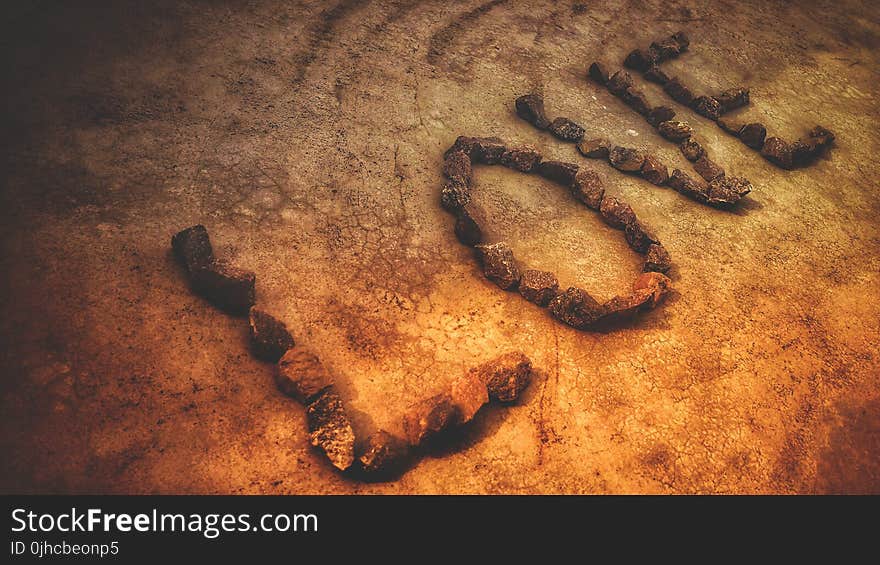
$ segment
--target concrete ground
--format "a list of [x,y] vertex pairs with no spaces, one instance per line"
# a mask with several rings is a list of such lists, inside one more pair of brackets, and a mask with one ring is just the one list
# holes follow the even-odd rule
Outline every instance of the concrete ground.
[[[877,186],[880,15],[871,0],[809,1],[416,2],[406,1],[265,2],[21,2],[3,7],[4,107],[0,237],[2,374],[0,490],[4,492],[213,493],[768,493],[880,492],[880,197]],[[460,135],[492,135],[537,146],[545,155],[593,166],[657,233],[673,257],[676,294],[637,323],[598,334],[563,327],[542,310],[486,282],[439,205],[441,153]],[[299,342],[315,350],[331,365],[360,430],[394,425],[407,405],[437,390],[467,368],[512,348],[525,351],[541,371],[516,407],[487,409],[454,447],[425,457],[396,482],[364,484],[337,473],[308,445],[303,408],[275,390],[271,368],[248,355],[246,323],[219,312],[190,292],[168,249],[171,233],[197,222],[208,226],[220,255],[257,273],[258,303],[288,323]],[[837,133],[836,148],[811,168],[782,172],[693,112],[680,110],[719,163],[756,186],[737,212],[716,211],[578,156],[575,149],[531,128],[512,113],[516,95],[542,90],[551,116],[565,115],[617,143],[653,149],[667,163],[690,170],[680,153],[623,104],[584,79],[586,66],[596,58],[618,64],[629,50],[680,29],[691,34],[691,53],[667,66],[706,91],[747,83],[754,103],[742,114],[793,140],[818,122]],[[547,181],[495,167],[479,167],[474,191],[520,259],[606,299],[627,289],[641,265],[622,237]],[[654,103],[669,103],[653,85],[647,86]]]

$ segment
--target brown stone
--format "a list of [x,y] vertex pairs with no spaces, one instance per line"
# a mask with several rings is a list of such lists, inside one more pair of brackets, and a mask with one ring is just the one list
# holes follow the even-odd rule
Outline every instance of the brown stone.
[[483,233],[478,220],[474,217],[476,214],[472,205],[465,208],[461,209],[456,216],[456,220],[454,230],[457,237],[462,244],[473,247],[483,242]]
[[481,382],[485,383],[490,399],[504,403],[514,402],[528,385],[531,379],[532,365],[530,359],[520,351],[506,353],[493,360],[474,368],[472,372]]
[[540,153],[533,147],[526,146],[507,149],[502,155],[501,160],[501,164],[512,169],[524,172],[530,172],[534,170],[541,161],[542,157]]
[[738,137],[744,125],[742,122],[733,118],[719,117],[716,122],[721,128],[721,129],[730,134]]
[[704,203],[708,201],[708,185],[696,181],[679,169],[675,169],[672,174],[667,184],[677,191],[689,197]]
[[633,86],[633,80],[630,74],[621,70],[612,75],[607,84],[608,91],[617,96],[623,95],[629,87]]
[[647,122],[653,127],[657,128],[660,123],[672,120],[676,114],[674,110],[666,106],[657,106],[650,111],[646,117]]
[[600,213],[604,221],[613,228],[623,229],[626,225],[636,222],[636,217],[631,207],[625,203],[612,196],[604,197],[600,206]]
[[690,106],[693,102],[695,97],[692,91],[677,78],[673,77],[668,80],[663,87],[665,92],[676,101],[685,106]]
[[594,62],[589,66],[588,74],[591,79],[601,85],[606,85],[610,79],[610,76],[605,66],[598,62]]
[[835,139],[835,134],[830,130],[819,125],[818,125],[811,129],[808,135],[814,142],[820,145],[830,145]]
[[574,197],[591,209],[598,210],[600,206],[605,192],[603,184],[600,177],[595,171],[585,168],[580,168],[571,187],[571,190]]
[[648,69],[657,62],[657,55],[651,49],[635,49],[627,55],[624,61],[624,65],[628,68],[640,71],[644,71]]
[[756,150],[762,149],[765,141],[766,133],[766,129],[761,123],[750,123],[743,126],[739,133],[739,136],[742,142],[749,147]]
[[652,155],[647,155],[643,163],[641,170],[641,176],[650,182],[656,185],[662,185],[666,183],[668,179],[668,170],[666,166],[655,157]]
[[649,68],[645,71],[643,75],[646,80],[653,82],[662,86],[666,84],[671,78],[658,66],[654,65]]
[[564,141],[573,142],[578,142],[582,140],[584,136],[584,129],[570,119],[563,117],[557,117],[550,125],[548,129],[554,136]]
[[776,137],[771,137],[766,139],[761,150],[761,155],[774,164],[785,169],[791,169],[793,164],[791,147],[787,142],[780,138]]
[[642,289],[641,291],[634,291],[629,294],[615,297],[609,300],[602,305],[604,313],[602,320],[604,322],[624,320],[630,318],[640,311],[648,309],[647,303],[651,300],[651,293]]
[[749,104],[749,89],[744,87],[736,87],[724,91],[718,96],[716,98],[720,106],[721,113],[725,113]]
[[407,441],[413,447],[435,438],[444,432],[458,425],[461,419],[461,414],[459,409],[454,403],[451,396],[447,394],[439,394],[416,403],[409,408],[403,418],[403,426]]
[[285,353],[294,346],[294,340],[284,323],[262,310],[252,307],[249,312],[249,320],[251,347],[253,353],[257,358],[274,363],[278,362]]
[[459,411],[461,424],[469,422],[479,410],[484,405],[489,401],[489,396],[487,387],[485,382],[477,375],[471,371],[469,371],[452,382],[450,396],[453,403]]
[[541,176],[558,183],[566,187],[570,187],[574,181],[579,168],[577,164],[552,160],[541,162],[538,168],[538,172]]
[[443,176],[457,184],[469,186],[472,180],[472,166],[470,157],[463,150],[458,150],[448,153],[445,157],[443,167]]
[[525,299],[545,308],[558,292],[559,285],[556,277],[553,273],[539,270],[525,270],[522,274],[519,286],[519,292]]
[[704,155],[704,150],[700,143],[696,141],[693,137],[691,137],[681,143],[680,148],[682,153],[686,159],[692,162],[696,161]]
[[650,294],[650,298],[647,303],[648,307],[654,308],[672,288],[672,281],[666,276],[658,272],[645,272],[637,278],[633,285],[633,292],[645,291]]
[[713,97],[707,96],[698,96],[692,103],[692,108],[699,114],[710,119],[715,120],[720,116],[721,108],[718,100]]
[[472,162],[478,162],[486,164],[496,164],[500,162],[501,157],[506,150],[506,148],[501,140],[496,137],[477,137],[459,136],[454,143],[447,151],[445,157],[456,151],[462,151],[470,158]]
[[192,275],[192,283],[195,291],[219,308],[231,314],[244,316],[255,303],[255,276],[253,272],[238,268],[221,261],[214,261],[213,263],[195,270]]
[[283,393],[296,399],[304,404],[308,404],[322,392],[333,384],[333,380],[330,374],[317,356],[301,347],[296,347],[288,350],[281,358],[278,363],[275,375],[276,384]]
[[654,42],[650,45],[650,49],[655,55],[657,62],[665,61],[673,58],[679,55],[682,50],[682,46],[674,37],[670,36],[670,37]]
[[469,186],[453,180],[447,179],[444,183],[441,189],[441,206],[445,209],[453,213],[457,213],[462,209],[469,204],[471,198]]
[[645,154],[636,149],[616,146],[609,152],[609,161],[612,166],[619,170],[627,172],[639,172],[645,160]]
[[332,465],[341,470],[347,470],[354,461],[354,446],[355,436],[341,399],[332,387],[323,391],[307,408],[307,418],[311,444],[322,449]]
[[734,204],[751,191],[752,186],[750,182],[746,179],[738,177],[729,177],[723,176],[712,180],[709,184],[708,191],[709,203],[714,205],[717,204],[729,205]]
[[545,112],[543,96],[537,94],[527,94],[516,99],[515,104],[516,114],[539,129],[546,129],[550,124]]
[[600,304],[584,290],[576,287],[570,287],[551,301],[549,305],[550,313],[557,319],[568,325],[581,330],[595,322],[605,314]]
[[598,139],[584,140],[577,144],[578,151],[584,156],[588,158],[607,158],[612,146],[611,142],[604,138],[596,138]]
[[511,249],[506,243],[501,242],[493,244],[481,244],[476,246],[483,266],[483,271],[486,278],[493,282],[501,288],[506,290],[515,288],[520,278],[520,272]]
[[663,246],[659,244],[653,244],[648,247],[643,270],[647,272],[656,272],[667,273],[671,266],[671,259],[669,254]]
[[656,237],[642,222],[635,221],[625,225],[625,236],[628,243],[632,249],[639,253],[645,254],[651,245],[659,244],[659,240]]
[[641,91],[634,87],[630,87],[621,95],[621,99],[629,106],[638,113],[646,117],[650,112],[652,108],[644,94]]
[[663,121],[658,126],[658,132],[666,139],[676,142],[680,142],[686,139],[692,135],[693,131],[691,127],[687,122],[675,121]]
[[174,255],[190,276],[198,270],[209,266],[215,259],[207,229],[202,225],[195,225],[179,232],[172,237],[171,243]]
[[718,165],[711,160],[704,154],[693,165],[695,171],[708,182],[725,175],[725,171]]
[[366,441],[362,452],[358,459],[362,470],[371,477],[386,477],[395,475],[401,472],[406,465],[409,452],[409,447],[406,441],[383,430],[378,430],[369,436]]
[[675,33],[670,37],[678,44],[679,53],[683,52],[687,50],[689,46],[689,39],[684,31],[679,31]]

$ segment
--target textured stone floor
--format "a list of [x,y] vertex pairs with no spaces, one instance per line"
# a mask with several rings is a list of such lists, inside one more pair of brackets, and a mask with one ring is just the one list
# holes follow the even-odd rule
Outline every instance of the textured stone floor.
[[[0,372],[0,489],[5,492],[529,493],[880,492],[880,196],[877,185],[880,18],[872,1],[728,2],[401,2],[266,2],[22,2],[2,7],[5,71],[0,239]],[[593,162],[612,194],[619,194],[652,226],[674,258],[675,295],[636,324],[601,333],[579,332],[560,325],[539,309],[485,281],[438,204],[442,153],[460,133],[534,144],[548,156],[587,164],[573,148],[529,127],[512,113],[514,97],[533,90],[544,92],[550,115],[565,115],[617,143],[652,148],[665,162],[690,169],[678,151],[608,92],[583,79],[588,63],[599,57],[618,64],[629,50],[679,29],[690,32],[691,52],[667,66],[707,91],[748,83],[754,103],[742,113],[792,140],[819,122],[837,132],[837,146],[812,168],[788,172],[775,168],[703,118],[681,109],[719,164],[756,185],[746,204],[734,213],[711,209]],[[359,430],[393,425],[407,405],[444,385],[466,368],[509,349],[524,350],[541,370],[518,406],[486,410],[457,445],[422,460],[398,481],[367,485],[339,475],[307,444],[304,410],[273,387],[271,368],[249,357],[245,321],[227,317],[190,293],[168,250],[171,233],[197,222],[208,226],[221,255],[257,272],[258,302],[291,325],[298,341],[317,351],[337,374]],[[641,266],[620,235],[547,181],[495,167],[478,168],[475,196],[491,213],[494,228],[530,266],[556,271],[563,286],[580,285],[604,300],[626,289]],[[644,88],[656,103],[666,100],[652,84]]]

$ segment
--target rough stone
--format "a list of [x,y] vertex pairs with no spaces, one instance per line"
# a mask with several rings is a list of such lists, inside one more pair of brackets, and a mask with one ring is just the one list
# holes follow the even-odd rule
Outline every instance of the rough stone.
[[670,78],[659,66],[655,65],[649,68],[645,71],[643,75],[645,79],[651,82],[661,85],[665,85],[670,79]]
[[200,295],[222,310],[234,315],[245,315],[255,303],[255,274],[250,271],[238,268],[221,261],[215,261],[209,265],[199,268],[193,272],[192,279],[193,288]]
[[577,146],[578,151],[585,157],[590,158],[607,158],[612,147],[612,145],[610,141],[604,138],[598,138],[594,139],[581,141]]
[[658,132],[665,138],[672,141],[677,142],[683,141],[691,136],[693,132],[691,127],[687,122],[677,121],[663,121],[658,126]]
[[740,140],[747,146],[756,150],[761,150],[764,144],[766,135],[766,129],[761,123],[750,123],[743,126],[739,133]]
[[520,351],[506,353],[473,369],[472,372],[481,382],[485,383],[490,400],[505,403],[515,402],[531,381],[532,365],[530,359]]
[[657,62],[667,61],[679,55],[682,51],[682,47],[675,37],[670,36],[670,37],[654,42],[650,46],[651,52],[655,54],[655,58]]
[[515,104],[516,113],[523,119],[533,125],[537,128],[543,130],[548,128],[550,123],[546,115],[543,97],[538,94],[527,94],[516,99]]
[[609,161],[613,167],[619,170],[627,172],[639,172],[645,160],[645,154],[636,149],[616,146],[609,151]]
[[545,308],[558,292],[559,285],[556,276],[551,272],[536,270],[526,270],[522,272],[519,287],[519,292],[525,299]]
[[641,91],[634,87],[630,87],[621,95],[621,99],[629,106],[638,113],[644,116],[648,116],[652,108],[644,94]]
[[314,400],[321,392],[333,385],[333,380],[329,372],[317,356],[302,347],[295,347],[288,350],[280,359],[277,366],[275,376],[276,385],[283,393],[296,399],[302,403],[307,404]]
[[253,306],[249,312],[249,320],[251,347],[253,354],[259,359],[275,363],[290,349],[294,346],[294,340],[284,323],[271,315]]
[[625,226],[625,238],[632,249],[639,253],[643,254],[647,252],[650,246],[660,243],[656,236],[641,222],[636,221],[630,223]]
[[787,142],[780,138],[776,137],[771,137],[766,139],[761,150],[761,155],[774,164],[785,169],[791,169],[793,165],[791,146]]
[[607,84],[608,91],[617,96],[623,95],[629,87],[633,86],[633,80],[630,74],[621,70],[612,75]]
[[647,155],[642,165],[641,172],[641,176],[648,181],[656,185],[662,185],[666,183],[669,177],[667,167],[654,156],[652,155]]
[[583,128],[568,118],[562,117],[557,117],[550,125],[548,129],[554,136],[564,141],[573,142],[578,142],[582,140],[585,132]]
[[696,141],[693,137],[691,137],[681,143],[680,148],[682,153],[688,161],[694,162],[704,155],[704,150],[700,143]]
[[455,233],[460,242],[465,245],[473,247],[483,242],[483,233],[478,220],[475,218],[476,214],[472,204],[467,207],[460,210],[456,216],[456,220],[454,228]]
[[683,52],[687,50],[689,46],[689,39],[684,31],[679,31],[674,33],[671,37],[678,45],[679,53]]
[[202,268],[209,266],[215,260],[212,247],[207,229],[202,225],[195,225],[179,232],[172,237],[171,243],[174,254],[177,259],[190,275]]
[[469,422],[474,417],[481,407],[489,401],[489,396],[487,387],[485,382],[481,379],[473,371],[469,371],[454,380],[451,387],[450,397],[460,413],[460,423],[463,424]]
[[657,106],[650,111],[646,117],[647,122],[653,127],[657,128],[661,123],[672,120],[676,114],[674,110],[667,106]]
[[445,156],[443,167],[443,175],[451,181],[457,184],[469,186],[472,180],[472,166],[470,157],[463,150],[457,150],[449,153]]
[[710,159],[704,154],[693,165],[695,171],[704,179],[708,182],[725,175],[725,170]]
[[584,290],[576,287],[570,287],[550,302],[549,309],[552,316],[566,324],[578,329],[586,328],[601,318],[604,312],[600,304]]
[[738,177],[729,177],[723,176],[715,179],[710,182],[708,188],[708,195],[710,204],[734,204],[751,191],[752,186],[750,182],[746,179]]
[[415,446],[422,444],[435,438],[444,432],[458,425],[462,419],[460,411],[449,394],[439,394],[418,402],[409,408],[403,418],[403,426],[407,441],[410,445]]
[[307,408],[307,418],[311,444],[323,451],[333,466],[341,470],[347,470],[355,460],[354,449],[355,436],[341,399],[334,389],[330,387],[322,392]]
[[512,169],[524,172],[530,172],[534,170],[541,161],[542,157],[541,153],[535,148],[528,146],[509,148],[502,155],[501,160],[501,164]]
[[462,151],[470,158],[472,162],[478,162],[486,164],[496,164],[500,162],[502,154],[507,150],[502,141],[496,137],[477,137],[459,136],[454,143],[446,152],[445,157],[456,151]]
[[679,103],[686,106],[691,106],[695,97],[692,91],[677,78],[673,77],[668,80],[664,85],[664,91],[672,98]]
[[591,79],[601,85],[606,85],[610,79],[609,73],[604,65],[598,62],[594,62],[589,66],[588,74]]
[[584,204],[591,209],[598,210],[601,204],[605,190],[601,178],[595,171],[585,168],[580,168],[571,187],[572,194],[576,199]]
[[479,252],[484,274],[487,278],[501,288],[506,290],[515,288],[520,278],[520,272],[511,249],[505,242],[477,245],[476,248]]
[[675,169],[667,182],[668,186],[685,195],[696,200],[704,203],[708,201],[708,185],[697,181],[693,179],[684,172],[679,169]]
[[441,206],[449,212],[456,213],[468,205],[471,199],[470,190],[469,186],[453,180],[447,179],[444,183],[441,189]]
[[566,187],[570,187],[574,181],[579,168],[577,164],[552,160],[541,162],[537,170],[541,176],[558,183]]
[[724,91],[719,95],[716,98],[720,106],[721,113],[725,113],[749,104],[749,89],[745,87],[736,87]]
[[635,222],[636,218],[635,214],[629,205],[612,196],[607,196],[603,198],[600,207],[600,213],[604,221],[612,227],[622,229],[627,225]]
[[654,272],[667,273],[671,267],[671,259],[669,254],[665,248],[660,244],[651,244],[648,248],[643,269],[646,272]]
[[657,54],[649,49],[635,49],[628,54],[624,61],[624,65],[628,68],[640,71],[644,71],[657,63]]
[[362,452],[358,459],[362,470],[368,475],[374,477],[389,477],[400,473],[406,465],[409,453],[409,447],[406,441],[384,430],[378,430],[370,435],[367,439]]
[[647,291],[650,295],[650,299],[646,303],[649,308],[654,308],[672,288],[672,280],[660,272],[645,272],[637,278],[633,285],[633,292]]
[[692,103],[692,108],[699,114],[710,119],[715,120],[720,116],[721,108],[718,100],[713,97],[707,96],[698,96]]
[[716,122],[720,127],[721,129],[730,134],[738,137],[744,126],[742,122],[733,118],[725,117],[722,116],[718,118]]

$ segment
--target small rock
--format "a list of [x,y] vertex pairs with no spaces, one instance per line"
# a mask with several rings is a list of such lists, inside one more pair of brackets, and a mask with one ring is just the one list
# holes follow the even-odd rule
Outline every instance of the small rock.
[[470,186],[472,179],[472,166],[470,158],[464,151],[460,150],[449,152],[445,157],[443,167],[443,175],[451,181],[460,185]]
[[354,446],[355,436],[341,399],[332,387],[327,389],[314,400],[307,408],[307,418],[311,444],[322,449],[332,464],[340,470],[347,470],[354,461]]
[[204,225],[195,225],[179,232],[172,237],[171,243],[173,251],[177,259],[190,275],[200,269],[207,267],[215,260],[211,243],[207,230]]
[[600,207],[600,214],[607,224],[614,228],[623,229],[626,225],[636,222],[636,217],[631,207],[612,196],[607,196],[603,198]]
[[460,136],[456,140],[452,147],[447,150],[445,157],[456,151],[462,151],[473,161],[480,162],[486,164],[496,164],[500,162],[501,157],[506,150],[506,148],[501,140],[496,137],[474,137]]
[[685,173],[679,169],[675,169],[672,174],[667,184],[677,191],[687,196],[704,203],[708,201],[708,186],[698,182],[691,178]]
[[835,134],[830,130],[819,125],[818,125],[811,129],[808,135],[811,139],[816,140],[813,142],[822,145],[829,145],[836,139]]
[[633,292],[647,291],[650,295],[650,299],[647,303],[648,307],[654,308],[672,288],[672,281],[666,276],[658,272],[645,272],[637,278],[633,285]]
[[765,141],[766,133],[766,129],[761,123],[750,123],[743,126],[739,133],[740,140],[749,147],[756,150],[762,149]]
[[576,287],[570,287],[551,301],[549,307],[551,314],[557,319],[568,325],[581,330],[595,322],[605,314],[600,304],[584,290]]
[[576,164],[552,160],[541,162],[538,168],[538,172],[541,176],[558,183],[566,187],[570,187],[574,181],[579,168]]
[[541,161],[542,156],[535,148],[526,146],[526,147],[509,148],[502,156],[501,161],[502,165],[509,167],[509,168],[523,172],[530,172],[534,170]]
[[378,430],[368,437],[359,461],[364,472],[372,476],[380,477],[392,476],[398,473],[405,467],[408,455],[409,448],[406,441],[383,430]]
[[519,351],[506,353],[493,360],[474,368],[472,372],[481,382],[485,383],[489,396],[492,400],[504,403],[509,403],[515,401],[530,382],[531,378],[532,364],[528,357]]
[[604,195],[604,188],[600,177],[595,171],[585,168],[580,168],[571,187],[571,190],[574,197],[591,209],[598,210]]
[[308,404],[322,392],[334,383],[330,374],[317,356],[300,347],[288,350],[279,360],[275,376],[276,385],[283,393],[296,399],[304,404]]
[[275,363],[290,349],[294,346],[294,341],[285,324],[269,314],[252,306],[249,312],[249,319],[251,346],[253,352],[256,357],[263,360]]
[[590,66],[588,72],[589,77],[594,81],[602,85],[606,85],[610,79],[609,73],[608,72],[604,65],[598,62],[593,62]]
[[611,142],[604,138],[596,138],[598,139],[585,140],[581,141],[577,146],[578,151],[584,156],[588,158],[607,158],[612,146]]
[[666,84],[671,78],[658,66],[654,65],[646,70],[643,75],[646,80],[653,82],[662,86]]
[[647,122],[653,127],[657,128],[660,123],[672,120],[676,115],[673,109],[666,106],[659,106],[652,109],[646,117]]
[[677,142],[683,141],[692,135],[693,131],[691,127],[687,122],[675,121],[663,121],[658,126],[658,132],[665,138],[672,141]]
[[609,152],[609,161],[611,165],[619,170],[627,172],[639,172],[645,160],[645,155],[641,151],[631,148],[627,148],[616,146]]
[[681,53],[682,49],[681,45],[674,37],[670,36],[671,37],[652,43],[650,46],[650,50],[657,55],[655,55],[657,62],[665,61],[673,58],[677,56]]
[[735,119],[731,118],[720,117],[717,119],[717,123],[721,128],[721,129],[730,134],[738,137],[744,125],[743,123]]
[[549,131],[555,136],[563,141],[578,142],[582,140],[584,136],[584,129],[576,123],[565,117],[558,117],[549,125]]
[[686,158],[688,160],[692,162],[696,161],[704,155],[704,148],[692,137],[691,137],[681,143],[680,147],[681,151]]
[[675,33],[670,37],[678,44],[679,49],[679,53],[683,52],[687,50],[689,46],[689,39],[684,31],[679,31]]
[[455,380],[452,385],[450,397],[460,413],[460,423],[463,424],[469,422],[475,415],[483,405],[489,401],[489,396],[486,384],[475,374],[471,370]]
[[645,96],[641,91],[634,87],[630,87],[621,95],[621,99],[629,106],[638,113],[644,116],[648,115],[652,109]]
[[411,406],[403,417],[403,425],[406,439],[410,445],[416,446],[432,439],[449,429],[458,425],[461,419],[461,414],[459,409],[454,403],[450,395],[446,394],[440,394],[421,401]]
[[473,247],[483,242],[483,232],[478,222],[474,217],[475,213],[470,208],[462,208],[457,215],[454,230],[459,241],[465,245]]
[[553,273],[539,270],[525,270],[522,274],[519,286],[519,292],[525,299],[545,308],[558,292],[559,285],[556,277]]
[[503,242],[492,244],[483,244],[475,246],[479,253],[483,267],[483,271],[486,278],[493,282],[501,288],[505,290],[513,289],[519,281],[520,277],[520,272],[515,260],[513,253],[509,246]]
[[666,82],[663,88],[668,95],[676,101],[685,106],[691,106],[695,97],[693,93],[690,89],[680,82],[678,78],[673,77]]
[[637,252],[642,254],[646,253],[651,245],[655,245],[660,243],[656,237],[645,225],[638,221],[634,221],[625,226],[625,236],[627,241],[631,248]]
[[780,138],[776,137],[771,137],[766,139],[761,150],[761,155],[774,164],[785,169],[791,169],[793,164],[792,153],[791,146],[786,142]]
[[516,112],[521,118],[535,126],[537,128],[543,130],[549,128],[550,122],[546,116],[543,97],[538,94],[527,94],[516,99],[515,104]]
[[630,74],[622,70],[615,73],[609,80],[607,84],[608,91],[617,96],[621,96],[625,93],[627,89],[633,85],[633,80]]
[[710,119],[715,120],[720,116],[721,108],[718,100],[713,97],[707,96],[701,96],[693,100],[692,105],[693,109],[699,114]]
[[710,181],[708,189],[708,195],[710,204],[720,204],[731,205],[737,202],[751,191],[752,186],[750,182],[746,179],[738,177],[727,177],[723,176]]
[[447,178],[441,190],[441,204],[443,208],[455,214],[469,204],[471,198],[469,186]]
[[635,49],[627,55],[624,61],[624,65],[628,68],[640,71],[645,71],[656,64],[657,60],[657,54],[651,50],[639,49]]
[[724,91],[718,96],[716,98],[720,106],[721,113],[725,113],[738,108],[745,106],[749,104],[749,89],[744,87],[736,87]]
[[643,163],[641,170],[641,176],[648,181],[656,185],[662,185],[666,183],[669,177],[667,167],[655,157],[652,155],[647,155]]
[[671,259],[668,253],[662,245],[658,244],[651,244],[648,248],[644,265],[643,270],[647,272],[654,272],[667,273],[671,266]]
[[192,281],[194,290],[219,308],[231,314],[240,315],[247,313],[255,301],[255,276],[253,272],[237,268],[221,261],[216,261],[193,272]]
[[725,170],[712,161],[704,154],[693,165],[695,171],[708,182],[725,175]]

